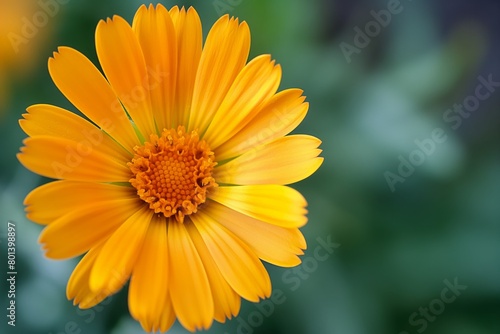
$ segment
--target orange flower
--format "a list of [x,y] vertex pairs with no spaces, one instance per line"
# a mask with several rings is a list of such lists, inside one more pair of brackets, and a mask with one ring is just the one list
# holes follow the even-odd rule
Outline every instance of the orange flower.
[[82,54],[71,48],[61,47],[49,61],[49,71],[57,87],[90,121],[63,109],[49,105],[32,105],[19,123],[28,136],[18,157],[22,164],[34,172],[57,180],[33,190],[25,200],[28,219],[46,226],[39,238],[48,257],[56,259],[70,258],[86,253],[69,279],[66,295],[82,308],[92,307],[121,288],[130,277],[129,310],[146,331],[167,331],[176,318],[189,331],[209,328],[214,319],[221,322],[239,313],[241,297],[254,302],[271,295],[271,281],[261,260],[285,267],[297,266],[307,244],[298,228],[306,224],[306,201],[299,192],[285,185],[304,179],[317,170],[321,164],[319,140],[307,135],[288,135],[305,117],[308,107],[299,88],[277,92],[281,77],[281,68],[266,54],[247,62],[250,45],[250,32],[246,23],[224,16],[213,25],[203,47],[201,23],[196,10],[174,7],[169,11],[162,6],[140,7],[131,26],[119,16],[98,23],[96,34],[97,55],[105,76]]

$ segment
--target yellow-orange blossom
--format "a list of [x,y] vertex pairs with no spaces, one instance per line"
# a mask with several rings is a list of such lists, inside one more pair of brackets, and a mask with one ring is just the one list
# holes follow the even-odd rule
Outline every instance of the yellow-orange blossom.
[[61,47],[49,61],[49,71],[56,86],[88,120],[66,110],[50,105],[32,105],[19,123],[28,136],[18,156],[21,163],[35,173],[58,180],[34,189],[25,200],[28,219],[46,226],[39,237],[48,257],[58,259],[84,255],[68,281],[67,296],[82,308],[92,307],[121,288],[129,279],[129,310],[146,331],[167,331],[176,319],[190,331],[209,328],[214,319],[221,322],[238,314],[242,297],[255,303],[271,294],[271,282],[261,260],[283,267],[297,266],[306,244],[299,228],[307,222],[306,201],[299,192],[285,185],[299,181],[314,173],[322,163],[319,139],[306,135],[288,135],[303,119],[309,109],[300,89],[289,89],[278,92],[282,69],[266,54],[247,61],[250,45],[250,34],[247,24],[225,15],[213,25],[203,46],[201,23],[195,10],[142,5],[136,13],[132,26],[119,16],[99,23],[96,30],[97,55],[105,76],[83,55],[72,48]]

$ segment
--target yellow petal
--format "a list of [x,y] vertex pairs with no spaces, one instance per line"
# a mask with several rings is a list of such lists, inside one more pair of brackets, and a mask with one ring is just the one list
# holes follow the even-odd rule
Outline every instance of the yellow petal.
[[250,31],[245,21],[239,24],[238,20],[225,15],[218,20],[211,29],[207,37],[201,57],[195,83],[192,107],[189,123],[189,130],[193,130],[197,129],[201,135],[205,132],[215,113],[219,108],[236,77],[245,64],[248,56],[250,44]]
[[195,80],[202,51],[202,27],[200,19],[195,9],[191,7],[186,11],[184,8],[180,9],[175,5],[169,12],[176,31],[177,41],[178,60],[177,65],[177,76],[175,96],[175,105],[179,125],[187,125],[189,120]]
[[[148,332],[154,332],[161,327],[161,321],[164,312],[169,311],[173,314],[173,310],[165,307],[171,303],[168,294],[168,252],[166,222],[165,218],[159,218],[155,215],[146,234],[143,246],[140,252],[132,272],[129,288],[128,303],[131,315],[142,324],[143,328]],[[172,320],[171,326],[175,317],[170,317]]]
[[261,259],[272,264],[283,267],[290,267],[298,265],[302,262],[297,255],[303,255],[303,249],[306,249],[306,242],[301,232],[296,228],[289,229],[263,222],[246,215],[233,210],[216,202],[209,201],[203,210],[206,215],[211,217],[215,221],[222,225],[249,246],[256,255]]
[[167,294],[166,302],[165,303],[162,310],[159,327],[155,329],[154,326],[151,331],[154,332],[159,331],[163,333],[168,331],[176,320],[176,316],[174,310],[171,299],[170,294]]
[[252,185],[250,186],[222,186],[218,188],[210,194],[210,198],[234,210],[271,224],[288,228],[295,228],[303,226],[307,223],[306,208],[307,203],[303,196],[296,190],[287,186],[275,185]]
[[25,199],[24,203],[26,206],[27,217],[33,221],[42,224],[48,224],[65,215],[70,212],[80,209],[82,205],[93,205],[101,202],[122,199],[137,199],[135,188],[105,184],[62,180],[64,181],[60,181],[50,182],[39,187],[30,192]]
[[209,126],[203,138],[209,143],[212,150],[216,148],[226,141],[243,128],[246,123],[259,111],[258,107],[265,101],[272,97],[278,88],[281,78],[281,67],[278,65],[275,66],[269,55],[263,55],[257,57],[251,61],[244,67],[235,80]]
[[154,120],[149,92],[149,78],[145,60],[137,37],[128,23],[122,18],[118,16],[114,16],[112,20],[108,18],[107,23],[101,20],[97,27],[95,41],[98,58],[104,72],[113,89],[143,136],[148,139],[150,134],[157,133]]
[[104,291],[109,294],[114,293],[120,289],[128,279],[135,264],[138,255],[142,247],[144,239],[154,213],[146,206],[142,206],[139,210],[129,217],[110,237],[105,243],[96,260],[90,276],[89,287],[94,291]]
[[48,65],[50,74],[55,84],[71,103],[103,130],[114,138],[127,149],[131,150],[139,141],[129,120],[119,101],[104,77],[89,59],[79,52],[71,48],[65,47],[60,47],[49,60]]
[[170,275],[170,291],[172,303],[179,322],[187,329],[191,331],[202,329],[207,329],[211,326],[214,316],[214,302],[206,272],[199,254],[184,224],[176,222],[175,220],[169,220],[168,229],[169,265],[172,270],[169,271]]
[[253,251],[237,237],[206,214],[200,211],[191,217],[193,222],[200,234],[222,275],[236,292],[244,298],[250,301],[257,302],[262,298],[269,297],[271,293],[271,284],[269,276],[263,265]]
[[84,142],[76,142],[71,140],[60,138],[44,136],[35,136],[37,137],[28,138],[23,141],[25,146],[21,148],[21,152],[17,156],[18,160],[28,169],[36,173],[50,178],[59,179],[65,179],[77,181],[106,182],[127,182],[130,178],[131,173],[125,162],[117,160],[101,152]]
[[151,3],[148,8],[144,5],[141,6],[134,17],[133,25],[133,29],[138,38],[146,63],[148,75],[147,90],[150,94],[154,119],[159,130],[166,128],[171,128],[178,123],[174,111],[175,88],[177,72],[177,50],[176,33],[172,21],[168,12],[164,6],[159,3],[155,8]]
[[301,180],[311,175],[318,169],[324,158],[316,158],[322,151],[316,148],[321,144],[320,140],[314,137],[305,135],[295,135],[280,138],[268,144],[257,147],[249,151],[235,159],[217,168],[215,172],[215,178],[218,183],[250,185],[255,184],[290,184]]
[[215,262],[206,245],[198,231],[192,223],[186,224],[186,228],[199,254],[205,268],[210,285],[212,294],[214,301],[214,318],[219,322],[225,322],[226,318],[230,319],[234,316],[238,314],[241,304],[241,297],[235,292],[222,275]]
[[78,115],[56,106],[39,104],[31,106],[27,108],[28,113],[23,115],[24,119],[19,121],[21,127],[30,137],[39,136],[47,136],[68,139],[89,147],[113,158],[116,160],[126,162],[130,160],[133,156],[103,131]]
[[89,283],[90,272],[97,256],[102,248],[103,242],[89,250],[87,254],[83,257],[73,271],[68,281],[66,292],[67,298],[70,300],[74,298],[73,305],[79,305],[80,308],[84,309],[92,307],[99,303],[108,296],[108,295],[100,291],[95,292],[90,290]]
[[127,220],[129,216],[137,210],[140,204],[137,199],[116,199],[107,201],[81,204],[79,209],[67,213],[47,226],[41,233],[39,240],[45,250],[47,250],[46,256],[55,259],[61,259],[74,257],[83,253],[109,237],[120,226]]
[[297,127],[306,115],[308,108],[308,103],[304,103],[305,98],[301,96],[302,91],[298,89],[289,89],[278,93],[266,103],[254,118],[240,131],[214,151],[215,155],[219,162],[242,154],[251,148],[269,143],[273,140],[284,136]]

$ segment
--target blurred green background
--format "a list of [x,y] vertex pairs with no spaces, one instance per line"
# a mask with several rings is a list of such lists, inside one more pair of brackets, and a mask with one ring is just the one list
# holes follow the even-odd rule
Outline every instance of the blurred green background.
[[[309,201],[309,222],[303,229],[309,246],[301,268],[287,269],[268,266],[275,291],[275,299],[259,304],[244,302],[239,317],[223,324],[216,323],[208,333],[341,334],[500,334],[500,119],[499,115],[500,87],[493,85],[478,87],[484,81],[500,82],[500,4],[497,0],[461,1],[389,1],[210,0],[204,1],[160,1],[167,6],[194,5],[201,16],[205,35],[218,17],[227,12],[249,23],[252,33],[251,57],[268,52],[283,66],[282,88],[302,87],[311,106],[308,116],[295,132],[312,134],[322,139],[325,161],[317,174],[295,185]],[[95,62],[94,33],[98,20],[118,13],[130,22],[141,1],[99,1],[57,0],[58,11],[23,42],[14,47],[8,36],[22,33],[23,18],[30,20],[43,9],[40,1],[0,0],[0,137],[2,152],[0,163],[0,228],[1,268],[7,271],[6,229],[8,220],[16,223],[17,237],[16,328],[7,325],[7,279],[1,280],[1,333],[142,333],[141,326],[128,316],[126,289],[90,310],[80,311],[65,299],[65,284],[77,260],[55,261],[45,259],[36,240],[42,227],[28,221],[23,214],[23,199],[31,189],[48,181],[22,168],[15,156],[25,136],[16,122],[29,104],[48,103],[75,110],[53,85],[47,70],[47,59],[58,46],[66,45],[78,49]],[[188,333],[177,323],[170,333]],[[438,143],[431,135],[437,130],[442,132]]]

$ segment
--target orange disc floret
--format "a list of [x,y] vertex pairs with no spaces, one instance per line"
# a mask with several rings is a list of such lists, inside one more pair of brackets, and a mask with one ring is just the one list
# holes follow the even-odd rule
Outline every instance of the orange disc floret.
[[128,165],[134,176],[129,181],[137,190],[138,195],[155,213],[162,214],[166,217],[174,216],[178,222],[183,222],[185,216],[197,212],[198,206],[205,202],[208,189],[217,185],[212,175],[212,170],[216,164],[213,153],[204,140],[200,140],[196,131],[186,134],[184,126],[180,126],[176,129],[164,129],[161,135],[151,134],[150,140],[145,142],[143,146],[134,147],[135,155]]

